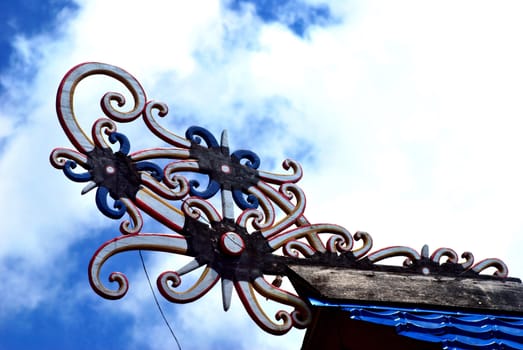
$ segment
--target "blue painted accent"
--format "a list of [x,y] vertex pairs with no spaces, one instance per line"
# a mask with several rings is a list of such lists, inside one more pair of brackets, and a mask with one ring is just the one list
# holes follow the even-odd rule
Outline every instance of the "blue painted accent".
[[114,132],[109,135],[109,141],[114,144],[114,143],[118,142],[120,143],[120,147],[119,152],[120,152],[127,155],[129,153],[130,149],[130,143],[127,137],[123,134],[116,132]]
[[206,129],[202,127],[196,126],[192,126],[187,129],[185,134],[186,138],[200,145],[203,138],[208,148],[215,147],[219,147],[219,144],[213,135]]
[[[186,138],[196,143],[200,144],[204,140],[208,148],[215,148],[220,147],[215,137],[205,128],[196,126],[192,126],[186,130]],[[189,195],[208,199],[215,195],[221,188],[221,184],[210,176],[213,174],[209,174],[209,182],[207,188],[202,191],[198,191],[197,189],[200,185],[199,181],[195,180],[189,181],[190,188]],[[237,150],[230,156],[232,161],[250,168],[253,169],[257,169],[260,165],[261,161],[257,154],[249,150]],[[250,208],[254,209],[259,206],[259,200],[253,195],[247,195],[240,189],[233,188],[232,191],[234,201],[242,210]]]
[[140,161],[142,162],[135,163],[135,166],[138,171],[147,171],[158,181],[162,181],[163,177],[163,170],[161,167],[154,163],[146,161]]
[[249,150],[238,150],[234,152],[233,152],[231,156],[231,158],[240,162],[244,159],[248,160],[243,164],[246,166],[253,169],[257,169],[260,165],[260,159],[257,154]]
[[92,176],[89,172],[81,173],[76,173],[71,169],[75,169],[77,167],[77,163],[76,162],[71,160],[67,160],[64,165],[63,171],[67,178],[68,178],[73,181],[78,182],[86,182],[92,180]]
[[217,181],[210,179],[209,183],[207,187],[204,191],[199,191],[195,189],[201,184],[196,180],[193,180],[189,181],[190,189],[190,195],[195,196],[201,197],[202,198],[207,199],[215,195],[220,189],[220,185]]
[[443,349],[514,349],[523,350],[523,317],[486,314],[477,314],[461,312],[444,311],[416,308],[404,308],[367,305],[326,303],[315,299],[310,299],[312,305],[341,308],[348,313],[351,319],[374,323],[387,326],[395,327],[397,334],[428,342],[440,342]]
[[114,205],[113,203],[113,208],[110,208],[108,204],[109,191],[105,186],[101,186],[97,189],[96,198],[96,204],[99,210],[105,215],[110,218],[115,219],[119,219],[126,213],[126,208],[123,202],[119,200],[115,200]]
[[241,190],[236,189],[232,191],[233,198],[235,202],[242,210],[249,209],[255,209],[259,206],[259,202],[257,198],[253,195],[249,194],[246,199],[244,198],[243,193]]

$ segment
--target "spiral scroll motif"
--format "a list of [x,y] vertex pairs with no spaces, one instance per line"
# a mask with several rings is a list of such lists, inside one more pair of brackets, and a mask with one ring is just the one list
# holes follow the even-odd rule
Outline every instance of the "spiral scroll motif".
[[[183,138],[160,125],[159,119],[168,116],[168,106],[162,102],[148,101],[143,88],[135,78],[121,68],[101,63],[79,64],[67,73],[59,86],[56,103],[58,120],[75,149],[57,148],[51,153],[50,163],[72,181],[87,183],[81,194],[96,189],[96,205],[105,216],[119,220],[128,215],[120,224],[121,235],[101,245],[92,257],[89,267],[90,284],[96,293],[107,299],[120,299],[126,294],[130,284],[124,274],[115,271],[109,275],[109,281],[117,284],[116,289],[107,287],[99,276],[105,262],[114,255],[131,250],[149,250],[189,256],[195,258],[182,268],[161,273],[157,280],[158,289],[167,300],[177,303],[186,303],[202,297],[221,280],[224,310],[230,307],[232,290],[236,290],[245,308],[256,324],[272,334],[284,334],[293,327],[304,328],[310,324],[312,317],[308,304],[293,293],[265,280],[268,275],[283,275],[289,262],[298,263],[311,259],[319,264],[371,268],[376,264],[393,257],[404,257],[406,267],[412,271],[419,269],[424,273],[452,272],[476,275],[488,268],[494,268],[496,277],[507,277],[506,264],[497,259],[487,259],[474,265],[472,253],[463,253],[463,263],[452,249],[440,248],[429,257],[427,248],[420,253],[409,247],[390,247],[371,253],[372,239],[368,232],[351,233],[340,225],[310,223],[305,216],[305,194],[297,184],[303,173],[300,164],[287,158],[282,164],[284,172],[280,174],[260,170],[261,159],[249,149],[230,152],[227,134],[223,133],[219,142],[207,129],[195,126],[188,128]],[[89,132],[84,131],[73,108],[76,89],[81,80],[93,75],[105,75],[122,83],[133,100],[127,102],[121,92],[109,92],[102,96],[100,104],[104,117],[94,121]],[[132,151],[131,141],[117,130],[120,124],[132,122],[142,117],[148,130],[168,146]],[[142,233],[146,218],[144,213],[176,233]],[[268,315],[262,306],[265,298],[292,309],[279,311],[274,315]],[[200,277],[187,289],[183,283],[184,275],[199,273]],[[218,195],[221,200],[221,208],[215,199]]]

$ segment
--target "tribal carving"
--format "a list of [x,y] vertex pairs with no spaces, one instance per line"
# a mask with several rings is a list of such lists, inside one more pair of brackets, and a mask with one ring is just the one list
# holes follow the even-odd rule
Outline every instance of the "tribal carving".
[[[121,299],[130,287],[127,278],[121,273],[111,273],[108,281],[116,283],[117,288],[109,288],[101,281],[100,272],[105,262],[114,255],[130,250],[150,250],[189,256],[195,258],[187,265],[159,274],[156,287],[167,300],[177,303],[188,303],[203,296],[220,281],[225,311],[230,307],[232,292],[236,291],[249,315],[262,329],[274,334],[284,334],[293,327],[304,328],[311,323],[311,312],[307,302],[281,286],[281,277],[288,273],[287,264],[314,264],[364,269],[393,269],[422,274],[447,274],[478,277],[480,272],[489,267],[495,267],[496,278],[505,278],[508,272],[504,263],[497,259],[489,259],[474,265],[472,254],[463,253],[463,263],[452,249],[438,248],[430,257],[425,246],[421,253],[407,247],[391,247],[371,253],[372,237],[364,232],[351,233],[339,225],[310,223],[304,215],[305,195],[297,183],[302,178],[302,167],[296,162],[287,158],[282,164],[284,172],[277,174],[260,170],[260,158],[250,150],[230,150],[226,131],[222,134],[219,142],[209,131],[201,127],[189,127],[183,138],[158,124],[158,117],[166,117],[169,108],[163,103],[147,100],[144,90],[135,78],[121,68],[101,63],[84,63],[73,68],[65,75],[58,89],[56,105],[59,122],[75,148],[55,148],[49,157],[53,166],[63,171],[70,180],[87,183],[81,194],[96,189],[96,205],[103,214],[113,219],[122,219],[120,226],[121,235],[104,243],[94,254],[89,265],[90,284],[96,293],[107,299]],[[101,98],[101,108],[105,117],[94,121],[89,134],[80,126],[73,107],[73,98],[78,82],[92,75],[104,75],[120,81],[128,90],[133,100],[129,105],[121,93],[109,92]],[[148,129],[165,144],[160,147],[134,151],[128,137],[117,130],[119,124],[132,122],[141,118]],[[167,233],[143,233],[144,213],[174,231]],[[288,306],[272,316],[266,313],[262,303],[265,298]],[[389,267],[375,263],[398,255],[406,258],[405,267]],[[185,290],[179,290],[183,276],[190,273],[201,273],[194,285]],[[267,282],[271,275],[275,282]]]

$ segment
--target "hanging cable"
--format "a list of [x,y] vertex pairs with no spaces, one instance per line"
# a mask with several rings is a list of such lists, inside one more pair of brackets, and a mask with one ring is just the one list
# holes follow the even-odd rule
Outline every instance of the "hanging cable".
[[179,341],[169,323],[162,309],[158,299],[157,298],[150,280],[150,278],[147,270],[145,264],[142,254],[141,250],[138,250],[139,254],[142,264],[143,269],[145,274],[154,299],[160,313],[171,334],[175,341],[177,345],[179,350],[182,350],[181,345]]

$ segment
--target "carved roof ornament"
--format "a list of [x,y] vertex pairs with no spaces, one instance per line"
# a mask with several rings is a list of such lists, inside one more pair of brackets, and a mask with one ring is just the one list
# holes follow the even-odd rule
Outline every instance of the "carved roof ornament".
[[[266,332],[283,335],[293,327],[306,328],[311,322],[311,310],[308,301],[281,287],[281,277],[288,274],[288,265],[310,265],[412,273],[480,278],[507,278],[507,266],[500,259],[488,259],[475,263],[472,253],[463,253],[461,257],[452,249],[440,248],[430,254],[426,246],[419,252],[409,247],[391,247],[371,252],[372,237],[364,232],[351,233],[340,225],[310,223],[304,215],[305,195],[297,183],[302,178],[302,167],[296,162],[287,158],[282,164],[282,175],[260,170],[260,158],[250,150],[230,150],[226,131],[222,134],[219,142],[207,129],[195,126],[188,128],[184,138],[162,127],[156,120],[168,114],[167,104],[147,99],[144,89],[134,77],[120,68],[102,63],[83,63],[71,69],[64,77],[58,89],[56,104],[58,120],[75,149],[55,148],[50,155],[52,166],[63,171],[70,180],[87,183],[81,194],[96,189],[96,205],[103,214],[113,219],[122,219],[127,212],[129,219],[121,220],[120,235],[102,244],[92,257],[88,271],[90,283],[95,292],[107,299],[121,299],[130,287],[126,276],[118,272],[111,273],[108,281],[116,283],[116,288],[107,287],[102,281],[100,271],[105,262],[114,255],[130,250],[147,250],[184,255],[195,258],[187,265],[159,274],[156,287],[167,300],[177,303],[188,303],[203,296],[220,281],[225,311],[229,308],[234,289],[252,319]],[[79,82],[92,75],[105,75],[121,82],[134,99],[129,104],[120,93],[108,92],[101,99],[101,108],[105,116],[93,122],[90,132],[80,126],[73,107],[75,90]],[[142,118],[148,130],[162,141],[148,149],[131,151],[132,144],[125,134],[118,132],[118,124],[132,122]],[[166,233],[142,233],[144,213],[174,231]],[[264,298],[285,305],[287,309],[268,316],[263,307]],[[201,274],[192,287],[179,291],[182,278],[192,272]],[[378,263],[390,257],[405,257],[404,266],[389,266]],[[494,276],[479,274],[490,266],[495,269]],[[206,184],[199,183],[206,177]]]

